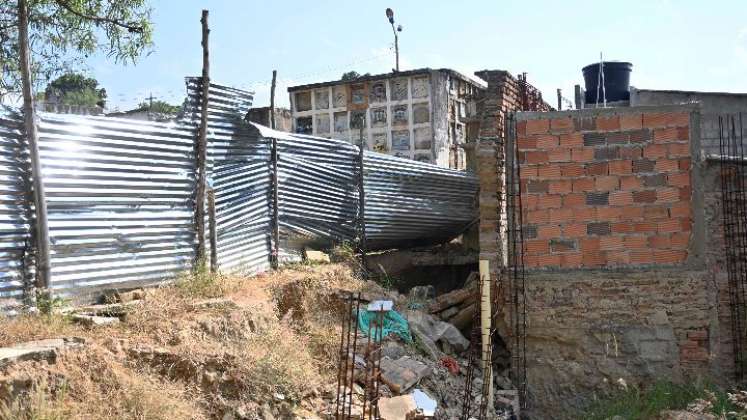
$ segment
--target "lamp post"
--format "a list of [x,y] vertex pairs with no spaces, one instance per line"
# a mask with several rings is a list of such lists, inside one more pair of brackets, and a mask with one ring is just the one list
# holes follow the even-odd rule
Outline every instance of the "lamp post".
[[396,29],[395,27],[394,14],[392,8],[386,8],[386,15],[392,27],[393,32],[395,41],[395,52],[396,62],[395,71],[399,73],[399,59],[398,36],[398,32],[402,32],[402,25],[397,25]]

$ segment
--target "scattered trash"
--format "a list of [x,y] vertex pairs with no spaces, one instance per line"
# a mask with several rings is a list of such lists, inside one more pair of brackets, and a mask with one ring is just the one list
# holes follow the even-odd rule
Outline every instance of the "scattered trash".
[[422,413],[425,417],[430,417],[434,416],[437,406],[436,400],[432,398],[427,394],[419,389],[415,389],[411,394],[414,400],[417,407]]
[[[392,310],[386,312],[384,315],[382,330],[382,338],[387,337],[389,334],[394,333],[408,343],[412,343],[412,338],[407,320],[400,314],[396,311]],[[358,318],[358,326],[361,331],[368,332],[370,327],[376,316],[376,311],[365,310],[361,309]],[[376,337],[373,337],[374,341],[378,341]]]
[[372,312],[385,311],[391,311],[393,308],[393,301],[389,300],[376,300],[368,304],[367,310]]
[[451,374],[456,375],[460,372],[460,368],[458,363],[454,358],[447,356],[440,358],[440,361],[441,365],[445,367]]

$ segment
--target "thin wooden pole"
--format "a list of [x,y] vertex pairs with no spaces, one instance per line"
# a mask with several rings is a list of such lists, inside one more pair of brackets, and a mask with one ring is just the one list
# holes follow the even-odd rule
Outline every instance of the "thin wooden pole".
[[275,106],[275,97],[276,81],[277,71],[273,69],[272,76],[271,90],[270,103],[270,120],[272,129],[276,129]]
[[25,129],[27,137],[31,163],[34,209],[35,207],[35,228],[36,256],[36,287],[44,289],[50,287],[50,263],[49,236],[46,201],[42,175],[38,144],[38,129],[36,124],[32,88],[29,41],[28,32],[28,6],[26,0],[18,0],[20,66],[22,81],[23,104]]
[[209,229],[209,234],[211,250],[210,269],[212,273],[216,273],[219,269],[218,265],[217,244],[217,225],[216,218],[215,195],[213,188],[208,189],[208,207]]
[[[276,269],[279,268],[279,195],[278,186],[279,182],[278,177],[278,160],[277,139],[273,136],[271,142],[272,188],[272,247],[271,266]],[[274,101],[275,95],[277,70],[273,70],[272,77],[270,103],[270,122],[272,130],[276,128],[275,109],[275,105]]]
[[197,147],[197,182],[195,202],[195,222],[197,238],[197,246],[196,259],[198,264],[204,264],[206,257],[205,234],[205,202],[206,180],[207,140],[209,86],[210,84],[209,71],[209,61],[208,38],[209,34],[208,19],[208,10],[202,10],[201,24],[202,24],[202,43],[203,58],[202,81],[201,106],[201,116]]

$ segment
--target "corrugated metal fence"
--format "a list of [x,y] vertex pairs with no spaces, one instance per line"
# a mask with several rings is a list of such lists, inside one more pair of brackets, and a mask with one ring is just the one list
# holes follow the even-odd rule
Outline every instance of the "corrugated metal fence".
[[[103,289],[147,285],[171,278],[192,266],[195,257],[194,202],[196,181],[195,145],[200,108],[200,78],[189,78],[186,112],[174,122],[160,123],[125,119],[41,113],[39,124],[43,180],[47,195],[51,256],[51,286],[55,293],[84,296]],[[293,255],[304,246],[325,246],[357,239],[359,159],[357,147],[341,141],[277,132],[242,120],[253,98],[246,92],[211,83],[209,102],[208,157],[209,181],[216,195],[217,252],[221,271],[247,273],[268,269],[271,255],[272,190],[271,139],[277,138],[279,215],[283,255]],[[477,180],[473,175],[366,151],[363,164],[366,199],[366,231],[371,249],[393,248],[406,244],[437,242],[453,238],[476,219]],[[5,108],[0,120],[0,298],[22,298],[26,286],[33,283],[33,217],[27,149],[18,112]]]

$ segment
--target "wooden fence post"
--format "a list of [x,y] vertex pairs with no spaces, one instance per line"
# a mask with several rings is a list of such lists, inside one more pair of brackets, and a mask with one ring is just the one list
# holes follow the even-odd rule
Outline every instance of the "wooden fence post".
[[196,261],[197,264],[204,264],[206,260],[205,231],[205,202],[206,180],[207,140],[208,110],[209,88],[210,83],[209,72],[209,61],[208,38],[209,34],[208,19],[208,10],[202,10],[201,24],[202,26],[202,43],[203,58],[201,104],[201,116],[198,137],[196,159],[197,182],[195,200],[195,223],[197,240]]
[[28,6],[26,0],[18,0],[20,67],[22,82],[24,121],[30,155],[33,191],[33,197],[35,212],[34,230],[36,246],[36,288],[48,289],[50,285],[50,259],[49,238],[46,199],[42,176],[38,144],[38,129],[36,124],[32,88],[29,41],[28,32]]

